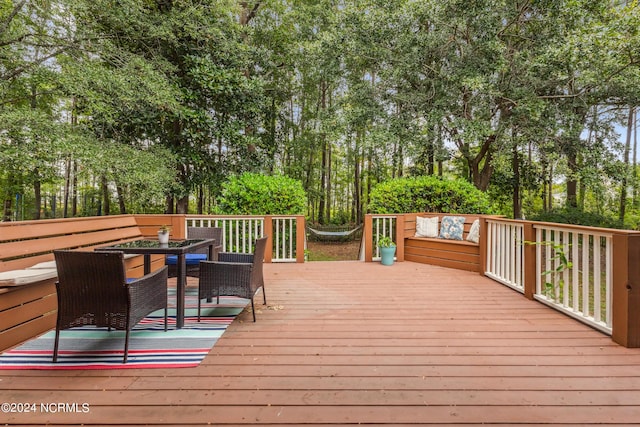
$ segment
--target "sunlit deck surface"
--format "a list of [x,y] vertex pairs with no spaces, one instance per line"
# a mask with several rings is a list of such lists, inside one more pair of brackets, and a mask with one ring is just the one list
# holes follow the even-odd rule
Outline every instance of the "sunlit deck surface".
[[640,424],[640,349],[627,349],[613,343],[610,338],[478,274],[407,262],[388,267],[375,263],[343,262],[314,262],[302,264],[273,264],[265,266],[268,306],[259,311],[255,325],[246,312],[235,321],[198,368],[178,369],[135,369],[92,371],[0,371],[0,396],[27,403],[89,403],[89,413],[23,414],[0,413],[0,422],[38,424],[130,425],[139,424],[172,425],[340,425],[351,424],[394,425],[543,424]]

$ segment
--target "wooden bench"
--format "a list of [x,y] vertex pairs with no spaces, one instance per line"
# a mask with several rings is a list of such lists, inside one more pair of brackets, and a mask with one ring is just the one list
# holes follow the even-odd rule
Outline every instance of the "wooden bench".
[[[100,217],[11,222],[0,223],[0,351],[55,327],[57,303],[55,288],[56,274],[53,251],[58,249],[91,250],[95,248],[138,239],[144,237],[133,215],[117,215]],[[131,277],[141,277],[143,273],[144,261],[142,256],[133,256],[126,259],[127,275]],[[155,258],[151,269],[158,268],[164,264],[164,259]]]
[[[479,243],[469,242],[467,238],[473,222],[481,217],[477,215],[434,213],[419,213],[415,214],[405,214],[404,243],[404,260],[478,272],[482,273],[481,264],[480,247]],[[453,240],[434,237],[415,237],[416,231],[416,220],[417,216],[426,217],[439,217],[438,230],[443,216],[461,216],[465,218],[463,240]],[[480,219],[481,235],[484,224]]]

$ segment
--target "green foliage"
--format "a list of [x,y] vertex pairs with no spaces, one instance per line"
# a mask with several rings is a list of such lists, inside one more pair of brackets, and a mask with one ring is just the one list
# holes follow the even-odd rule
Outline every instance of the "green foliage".
[[[118,186],[130,212],[157,211],[159,199],[186,209],[196,193],[203,210],[212,205],[225,177],[256,170],[285,174],[303,181],[310,217],[326,223],[360,222],[372,187],[393,177],[437,173],[466,178],[488,193],[493,207],[509,216],[516,188],[527,215],[547,208],[567,184],[567,200],[587,211],[609,212],[617,208],[612,199],[627,175],[615,129],[620,109],[638,105],[639,84],[640,7],[637,1],[492,2],[380,0],[351,2],[315,1],[242,2],[227,0],[188,2],[157,2],[129,0],[65,0],[61,2],[1,1],[0,6],[0,165],[0,189],[8,212],[17,193],[36,204],[35,189],[48,184],[52,193],[61,193],[68,167],[81,188],[93,187],[99,201],[101,179],[106,177],[113,200]],[[452,211],[485,210],[485,201],[477,201],[483,209],[460,207],[476,203],[466,189],[464,203],[434,187],[428,198],[414,189],[394,189],[400,199],[384,196],[373,204],[375,209],[398,211],[432,209]],[[164,147],[157,163],[145,155]],[[627,212],[627,223],[637,223],[636,213]],[[557,183],[552,195],[544,183]]]
[[219,212],[225,214],[253,214],[257,215],[274,214],[286,215],[291,214],[303,214],[306,204],[306,195],[300,182],[284,176],[270,176],[252,173],[245,173],[239,176],[232,177],[228,182],[224,184],[218,207]]
[[381,248],[395,247],[396,245],[393,241],[389,236],[382,236],[384,237],[379,237],[377,241],[377,246]]
[[544,285],[543,294],[556,302],[559,302],[564,287],[563,272],[572,268],[573,264],[569,260],[563,244],[559,244],[549,241],[537,242],[525,241],[526,244],[543,246],[547,250],[551,251],[550,263],[555,267],[544,271],[540,274],[544,276],[548,279]]
[[529,219],[537,221],[571,224],[586,226],[610,228],[615,228],[619,229],[625,226],[618,220],[613,217],[591,212],[586,212],[579,209],[564,208],[562,209],[558,209],[548,212],[544,212],[533,216]]
[[394,179],[378,184],[371,192],[370,199],[369,212],[374,213],[434,212],[463,213],[491,213],[489,200],[485,194],[466,181],[460,180],[444,180],[430,176],[422,176],[420,177],[400,178]]

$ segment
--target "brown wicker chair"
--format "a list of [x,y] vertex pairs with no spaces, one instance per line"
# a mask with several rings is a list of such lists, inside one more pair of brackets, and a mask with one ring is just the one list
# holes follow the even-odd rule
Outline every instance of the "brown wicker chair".
[[[214,239],[216,246],[214,246],[214,261],[217,255],[222,249],[222,237],[223,229],[216,227],[187,227],[187,239]],[[194,253],[189,253],[185,255],[186,261],[186,276],[199,277],[199,271],[200,261],[208,260],[208,248],[204,248]],[[170,255],[166,257],[166,264],[168,267],[168,277],[177,277],[177,255]]]
[[57,363],[60,331],[78,326],[93,325],[126,331],[125,338],[123,363],[127,362],[130,330],[147,315],[159,309],[164,309],[164,327],[167,331],[167,267],[163,268],[138,279],[126,280],[124,258],[122,252],[100,252],[54,251],[58,274],[58,281],[56,285],[58,305],[53,361]]
[[253,254],[229,253],[218,253],[218,261],[202,261],[200,267],[198,314],[198,321],[200,321],[201,300],[216,297],[219,304],[219,296],[235,296],[250,299],[252,308],[253,321],[256,322],[255,309],[253,299],[258,290],[262,288],[264,304],[266,304],[266,295],[264,285],[263,268],[264,255],[268,238],[264,237],[256,240]]

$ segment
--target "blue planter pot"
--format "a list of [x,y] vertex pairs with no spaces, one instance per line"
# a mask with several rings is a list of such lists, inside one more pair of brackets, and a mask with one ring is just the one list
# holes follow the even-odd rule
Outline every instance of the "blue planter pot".
[[396,250],[395,246],[391,247],[383,247],[379,248],[381,256],[381,264],[386,265],[392,265],[394,262],[394,258]]

